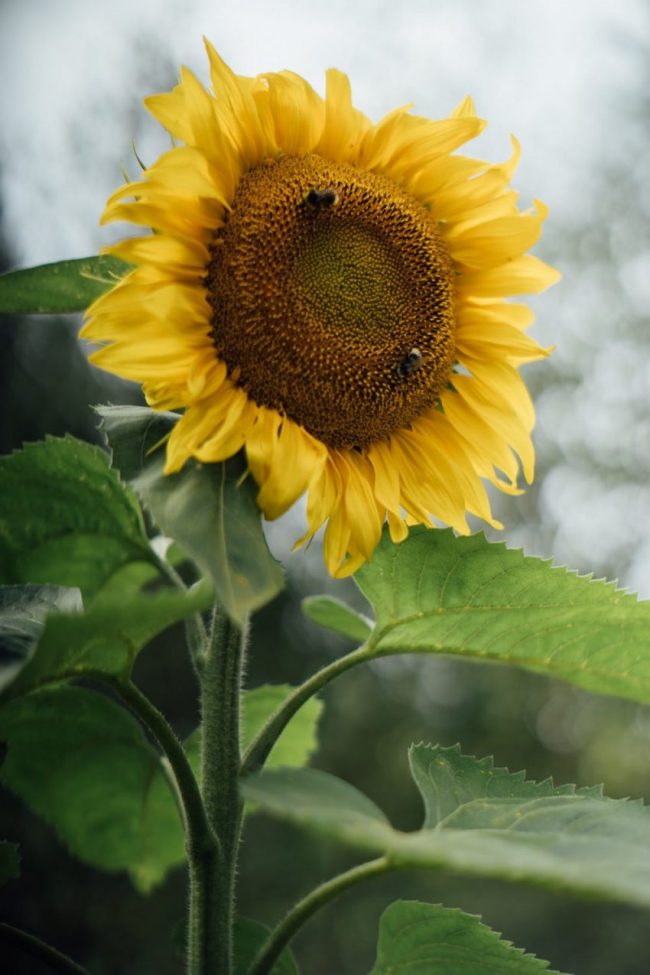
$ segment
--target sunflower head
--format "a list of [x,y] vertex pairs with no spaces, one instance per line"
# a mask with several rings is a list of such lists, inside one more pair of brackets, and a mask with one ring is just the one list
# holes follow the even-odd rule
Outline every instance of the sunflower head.
[[167,472],[177,471],[191,456],[205,462],[220,461],[245,448],[250,471],[259,485],[258,504],[268,518],[276,518],[307,491],[307,540],[325,523],[325,560],[333,575],[349,574],[371,556],[387,519],[394,542],[405,538],[408,524],[442,522],[466,533],[468,511],[494,525],[483,481],[516,493],[519,463],[528,482],[533,478],[532,405],[516,368],[547,353],[524,334],[533,317],[526,306],[507,301],[508,296],[544,290],[558,274],[526,251],[537,241],[547,210],[538,202],[533,212],[519,213],[509,182],[519,157],[517,142],[510,160],[496,166],[455,152],[484,128],[468,98],[446,120],[430,121],[398,108],[375,125],[353,106],[347,76],[330,69],[324,99],[291,71],[246,78],[234,75],[208,43],[213,91],[208,92],[186,68],[173,92],[146,99],[149,109],[180,143],[109,199],[103,220],[128,220],[149,230],[106,249],[136,266],[120,283],[91,306],[82,335],[101,345],[91,358],[105,369],[142,383],[150,406],[183,411],[167,445]]

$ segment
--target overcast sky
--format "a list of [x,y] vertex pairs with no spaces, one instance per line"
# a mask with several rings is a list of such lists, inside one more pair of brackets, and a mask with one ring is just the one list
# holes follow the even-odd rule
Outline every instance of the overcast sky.
[[[207,81],[207,68],[201,38],[205,33],[237,72],[247,74],[290,67],[322,91],[324,69],[335,65],[350,74],[356,103],[374,119],[397,105],[413,102],[419,114],[444,117],[464,95],[471,94],[490,127],[470,151],[499,160],[509,155],[509,132],[517,134],[524,148],[516,184],[525,203],[538,196],[551,207],[547,243],[560,226],[594,220],[593,175],[599,167],[624,163],[634,142],[630,119],[621,111],[643,84],[638,59],[630,55],[630,42],[648,36],[648,3],[637,0],[405,0],[401,3],[366,0],[237,0],[113,0],[108,4],[77,0],[1,0],[0,5],[0,86],[4,94],[0,132],[0,189],[5,237],[17,263],[26,265],[93,253],[116,232],[97,227],[106,196],[121,182],[120,165],[137,172],[130,149],[133,138],[146,162],[169,144],[141,105],[146,94],[172,87],[182,62]],[[586,487],[579,470],[555,468],[546,493],[546,515],[556,526],[562,558],[584,560],[595,545],[603,560],[616,549],[615,534],[625,532],[628,547],[640,532],[647,539],[626,580],[650,596],[650,507],[647,493],[617,498],[592,481]],[[610,437],[607,452],[630,433],[616,422],[626,394],[645,406],[645,426],[636,424],[637,438],[649,432],[650,371],[647,363],[631,363],[636,353],[619,345],[599,359],[586,355],[581,412],[574,401],[545,403],[541,418],[542,434],[563,443],[568,455],[582,438]],[[561,287],[536,302],[539,338],[559,345],[557,363],[569,362],[584,330],[602,303],[596,282],[566,280]],[[647,309],[642,283],[650,278],[647,261],[624,271],[631,276],[630,294]],[[603,387],[610,391],[608,410],[595,430],[594,418]],[[634,367],[637,384],[629,391],[627,379]],[[639,441],[638,456],[650,454]],[[611,388],[624,390],[613,401]]]
[[465,94],[473,94],[479,111],[491,123],[477,150],[503,159],[509,152],[508,133],[515,132],[525,148],[517,183],[528,196],[539,196],[554,209],[578,211],[584,199],[583,186],[594,157],[614,150],[619,137],[611,109],[616,97],[638,83],[637,68],[628,57],[624,39],[644,29],[644,4],[635,0],[542,0],[406,0],[400,4],[378,0],[273,0],[115,0],[102,4],[79,0],[4,0],[0,6],[0,84],[4,94],[0,135],[0,178],[10,242],[18,260],[26,264],[88,253],[108,238],[96,226],[105,198],[120,180],[119,164],[131,164],[130,142],[136,137],[142,155],[152,158],[164,141],[140,104],[145,94],[173,83],[180,63],[189,64],[202,79],[208,78],[201,38],[205,33],[239,74],[293,68],[322,90],[323,71],[334,64],[350,74],[357,103],[374,118],[397,105],[414,102],[418,112],[435,117],[445,115]]

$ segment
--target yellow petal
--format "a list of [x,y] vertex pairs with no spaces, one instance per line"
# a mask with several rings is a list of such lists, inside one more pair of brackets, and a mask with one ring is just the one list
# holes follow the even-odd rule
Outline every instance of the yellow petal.
[[269,520],[279,517],[304,493],[311,481],[318,476],[327,458],[327,450],[321,443],[292,421],[284,417],[276,428],[272,446],[272,455],[267,458],[266,472],[262,474],[262,464],[256,463],[255,450],[258,458],[262,453],[260,443],[254,444],[255,430],[247,437],[247,452],[252,471],[261,488],[257,498],[259,506]]
[[321,137],[325,116],[325,106],[323,100],[304,79],[292,72],[285,71],[278,73],[270,73],[263,76],[268,84],[269,103],[275,131],[275,140],[282,151],[288,154],[311,153]]
[[482,269],[493,268],[513,260],[523,254],[533,246],[539,238],[543,222],[547,214],[547,208],[537,201],[537,213],[533,215],[521,215],[500,218],[473,225],[460,232],[454,227],[444,234],[452,256],[455,261],[471,268]]
[[[227,406],[218,417],[216,429],[194,449],[194,455],[200,461],[207,463],[216,463],[227,459],[239,451],[244,445],[248,435],[253,426],[257,407],[240,389],[232,388],[229,392]],[[227,389],[227,383],[220,388]],[[210,401],[216,396],[212,393]]]
[[345,74],[335,69],[328,69],[326,75],[325,117],[322,135],[314,151],[325,158],[341,162],[354,161],[364,134],[370,126],[370,122],[363,114],[353,107],[349,79]]
[[561,276],[558,271],[532,255],[523,255],[497,268],[464,272],[458,282],[458,287],[462,296],[477,296],[491,298],[541,292],[558,281]]
[[479,135],[486,123],[482,120],[471,116],[434,121],[427,121],[418,128],[417,136],[413,135],[408,145],[403,147],[402,152],[386,166],[385,173],[397,182],[408,179],[422,170],[428,164],[439,157],[448,155],[466,142]]
[[253,86],[248,79],[237,77],[220,57],[207,38],[205,44],[209,59],[212,85],[216,100],[216,109],[220,125],[224,130],[247,166],[255,165],[265,158],[276,154],[277,148],[270,127],[270,119],[264,118],[259,111],[254,95]]

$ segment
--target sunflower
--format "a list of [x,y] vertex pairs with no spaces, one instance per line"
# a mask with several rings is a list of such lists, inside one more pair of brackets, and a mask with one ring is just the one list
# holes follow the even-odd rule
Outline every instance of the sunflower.
[[102,221],[129,221],[154,231],[105,248],[135,268],[90,307],[82,335],[101,346],[91,357],[100,367],[140,383],[152,408],[183,411],[167,443],[166,473],[178,471],[189,458],[217,463],[245,448],[249,470],[259,487],[258,504],[268,519],[278,518],[306,492],[307,530],[300,545],[326,524],[323,552],[330,573],[347,576],[371,556],[387,519],[393,542],[404,540],[412,523],[443,523],[467,534],[467,512],[495,526],[483,480],[516,494],[519,464],[528,483],[534,475],[533,406],[516,367],[547,354],[524,333],[533,316],[526,306],[506,301],[507,296],[541,291],[557,279],[557,272],[526,252],[537,241],[547,209],[537,201],[532,212],[519,213],[509,182],[520,155],[516,139],[510,161],[497,165],[453,153],[485,128],[467,97],[447,119],[432,121],[398,107],[375,125],[352,104],[348,77],[329,69],[324,100],[300,76],[287,71],[250,78],[235,75],[208,42],[212,93],[184,68],[176,89],[146,99],[147,108],[177,141],[137,181],[121,186],[109,199]]

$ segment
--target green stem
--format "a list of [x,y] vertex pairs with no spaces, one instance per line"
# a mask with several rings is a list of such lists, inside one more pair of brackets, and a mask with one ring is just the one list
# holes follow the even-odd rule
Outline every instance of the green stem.
[[33,958],[37,958],[48,966],[51,971],[68,975],[88,975],[87,970],[53,947],[33,935],[14,927],[8,923],[0,922],[0,940],[6,943],[15,945]]
[[262,767],[279,736],[293,716],[306,701],[330,681],[354,666],[374,658],[374,650],[369,644],[365,644],[354,651],[336,660],[310,677],[287,698],[271,716],[250,744],[242,759],[241,774],[246,775],[256,771]]
[[165,756],[173,774],[173,782],[180,804],[185,826],[188,857],[202,856],[216,849],[217,842],[211,829],[197,781],[182,744],[163,715],[133,683],[110,679],[104,676],[126,704],[140,719],[153,735]]
[[248,975],[266,975],[270,972],[286,946],[303,924],[313,916],[316,911],[353,885],[367,879],[386,873],[395,868],[386,856],[355,867],[335,877],[316,888],[296,904],[271,934],[256,956],[248,971]]
[[219,843],[220,856],[198,857],[190,860],[191,895],[190,900],[189,975],[232,975],[232,934],[234,918],[234,892],[242,805],[238,788],[240,753],[239,713],[245,633],[216,607],[210,638],[201,676],[202,742],[202,788],[203,800],[209,824]]

